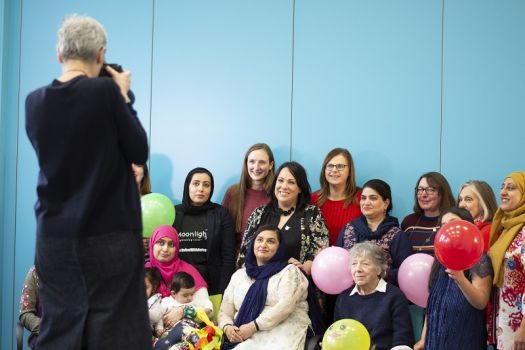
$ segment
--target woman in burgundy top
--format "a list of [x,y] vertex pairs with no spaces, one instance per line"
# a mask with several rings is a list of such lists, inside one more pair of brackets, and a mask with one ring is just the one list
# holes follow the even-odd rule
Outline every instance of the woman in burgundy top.
[[275,170],[274,157],[272,151],[268,145],[264,143],[258,143],[251,146],[247,151],[245,155],[240,179],[239,183],[233,185],[227,189],[221,205],[228,209],[233,220],[236,239],[235,248],[235,257],[238,256],[239,250],[244,232],[247,227],[247,222],[254,209],[270,202],[269,192],[274,178]]

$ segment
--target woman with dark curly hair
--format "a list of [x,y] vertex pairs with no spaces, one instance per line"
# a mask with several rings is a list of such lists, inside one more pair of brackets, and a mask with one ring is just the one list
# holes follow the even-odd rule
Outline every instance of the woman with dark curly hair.
[[250,243],[255,232],[260,225],[273,224],[283,231],[283,242],[286,248],[286,255],[289,262],[294,264],[309,275],[314,257],[321,249],[328,246],[328,231],[319,207],[310,204],[310,188],[305,170],[299,163],[292,161],[281,165],[273,182],[271,190],[271,203],[256,208],[248,220],[248,227],[244,234],[239,257],[237,262],[238,268],[243,265],[247,248]]

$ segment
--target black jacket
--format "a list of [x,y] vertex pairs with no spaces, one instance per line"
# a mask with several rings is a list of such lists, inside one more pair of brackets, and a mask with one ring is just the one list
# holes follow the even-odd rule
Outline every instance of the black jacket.
[[[221,206],[209,209],[206,213],[207,217],[207,265],[209,276],[207,281],[208,285],[208,293],[211,295],[218,294],[222,294],[226,288],[235,269],[234,249],[235,239],[232,220],[227,209]],[[185,215],[191,215],[184,212],[181,204],[175,206],[176,212],[176,218],[173,226],[179,231],[182,226]]]

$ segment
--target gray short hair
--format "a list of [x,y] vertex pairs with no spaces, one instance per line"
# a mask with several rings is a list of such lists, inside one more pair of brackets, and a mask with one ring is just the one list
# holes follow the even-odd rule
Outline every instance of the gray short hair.
[[387,253],[380,247],[376,244],[367,240],[366,242],[358,243],[353,246],[350,250],[350,257],[351,259],[357,256],[365,256],[370,257],[375,265],[379,268],[381,277],[384,277],[389,266],[388,267]]
[[103,26],[97,21],[91,17],[75,15],[72,15],[65,18],[57,34],[57,48],[60,52],[64,60],[75,59],[81,60],[87,62],[91,62],[95,61],[98,53],[101,48],[105,47],[107,43],[106,32]]

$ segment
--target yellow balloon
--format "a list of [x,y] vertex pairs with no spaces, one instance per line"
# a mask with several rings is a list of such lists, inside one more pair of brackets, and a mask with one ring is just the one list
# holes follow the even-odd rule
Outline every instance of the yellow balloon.
[[322,346],[323,350],[370,350],[370,337],[369,333],[363,324],[358,321],[351,319],[343,319],[335,322],[327,329],[323,337]]

